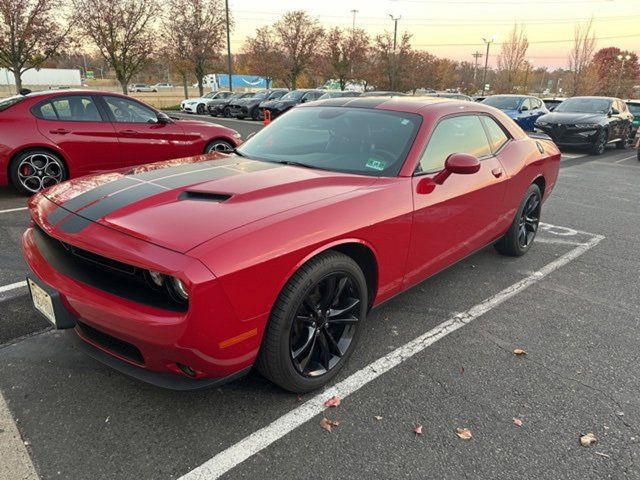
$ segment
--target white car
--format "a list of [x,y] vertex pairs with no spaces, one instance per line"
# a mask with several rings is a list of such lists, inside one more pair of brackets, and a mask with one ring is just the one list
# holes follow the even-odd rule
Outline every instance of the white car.
[[231,92],[225,91],[219,91],[217,92],[210,92],[204,95],[203,97],[186,99],[181,102],[181,111],[188,113],[196,113],[202,115],[207,113],[207,107],[212,101],[226,98],[231,95]]
[[152,89],[154,89],[154,91],[170,89],[174,88],[174,86],[172,84],[168,83],[157,83],[151,86]]
[[133,84],[129,86],[129,91],[134,92],[156,92],[158,91],[154,87],[147,84],[142,84],[138,83],[140,84]]

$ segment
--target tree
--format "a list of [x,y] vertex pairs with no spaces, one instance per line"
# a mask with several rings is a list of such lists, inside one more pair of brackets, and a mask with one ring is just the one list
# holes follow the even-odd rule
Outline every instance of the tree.
[[65,25],[60,21],[61,10],[64,5],[61,0],[0,0],[0,67],[4,67],[14,75],[16,89],[18,93],[22,88],[22,74],[32,68],[37,68],[54,55],[58,54],[63,47],[69,40],[69,24]]
[[393,34],[385,30],[384,33],[376,36],[372,48],[372,54],[378,74],[378,78],[373,81],[379,89],[392,89],[403,90],[403,85],[406,81],[404,76],[409,68],[412,49],[410,44],[411,34],[404,32],[397,43],[395,53],[393,47]]
[[497,89],[504,92],[512,92],[519,79],[520,73],[525,61],[525,57],[529,44],[526,33],[524,28],[515,23],[513,28],[506,40],[502,43],[501,52],[498,58],[498,82]]
[[123,94],[128,92],[128,85],[134,76],[141,71],[150,59],[157,34],[152,29],[153,20],[157,16],[158,8],[156,0],[73,0],[78,27],[91,39],[104,59],[108,62],[121,86]]
[[167,11],[168,18],[166,22],[179,43],[174,50],[176,61],[182,56],[183,62],[177,61],[176,65],[187,66],[187,62],[191,64],[198,83],[199,94],[203,95],[204,91],[203,84],[203,79],[218,58],[226,44],[226,26],[225,9],[221,0],[169,0]]
[[356,66],[364,63],[366,58],[369,46],[369,38],[365,31],[361,29],[353,29],[345,30],[335,27],[329,31],[325,38],[323,49],[324,69],[326,74],[330,77],[338,80],[341,90],[345,89],[346,84],[349,79],[353,80],[357,71]]
[[435,56],[425,51],[410,51],[404,76],[404,86],[414,94],[418,88],[434,88],[435,84],[436,68],[437,60]]
[[[609,47],[598,50],[593,56],[592,63],[597,75],[598,91],[602,94],[612,96],[616,96],[629,97],[633,89],[633,86],[640,76],[640,66],[638,63],[638,56],[633,52],[623,51],[616,47]],[[624,60],[624,67],[622,61],[618,58],[620,55]],[[625,58],[629,55],[629,59]]]
[[244,62],[248,70],[252,73],[265,78],[269,89],[274,79],[283,79],[286,75],[286,68],[282,53],[278,48],[273,30],[267,25],[257,29],[255,35],[246,39],[242,49],[244,56]]
[[311,18],[304,10],[286,12],[281,19],[273,25],[275,34],[276,44],[282,55],[286,72],[284,80],[287,86],[292,89],[296,88],[297,81],[301,74],[311,67],[317,55],[319,45],[324,36],[324,31],[317,20]]
[[574,43],[569,56],[569,68],[571,72],[570,79],[569,91],[572,96],[590,94],[595,90],[595,73],[591,63],[596,43],[596,38],[593,32],[593,17],[586,24],[576,24],[574,31]]

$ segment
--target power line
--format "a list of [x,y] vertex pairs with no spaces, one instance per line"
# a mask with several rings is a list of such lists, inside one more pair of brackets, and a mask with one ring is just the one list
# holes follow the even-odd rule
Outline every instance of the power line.
[[[411,46],[415,47],[453,47],[462,46],[476,46],[479,44],[477,43],[452,43],[430,44],[415,44]],[[596,40],[614,40],[629,38],[636,38],[640,37],[640,34],[631,34],[630,35],[608,36],[596,37]],[[529,41],[529,44],[542,44],[565,43],[570,43],[575,41],[575,39],[564,39],[562,40],[551,40]],[[501,45],[505,42],[496,42],[495,45]]]

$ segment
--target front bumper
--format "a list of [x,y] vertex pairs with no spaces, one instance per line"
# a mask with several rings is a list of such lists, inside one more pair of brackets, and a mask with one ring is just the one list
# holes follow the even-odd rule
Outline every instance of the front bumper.
[[602,127],[579,129],[562,125],[553,126],[536,124],[536,128],[549,135],[558,146],[573,147],[586,147],[594,145]]
[[181,104],[181,109],[183,112],[190,113],[196,113],[196,104],[190,105],[183,104],[182,106]]
[[[49,293],[64,316],[71,319],[76,335],[88,345],[93,357],[126,374],[161,387],[185,390],[212,386],[236,378],[249,370],[258,352],[261,330],[252,322],[238,321],[215,277],[198,261],[189,257],[179,260],[180,254],[164,252],[163,260],[174,269],[177,262],[189,262],[189,275],[201,283],[192,285],[188,311],[173,311],[142,304],[107,292],[58,271],[39,249],[34,226],[24,233],[22,246],[26,261],[33,274],[31,278]],[[254,329],[256,334],[247,338],[246,330]],[[160,248],[146,244],[146,252]],[[246,332],[242,338],[237,332]],[[234,337],[244,340],[234,342]],[[192,369],[184,371],[184,365]]]

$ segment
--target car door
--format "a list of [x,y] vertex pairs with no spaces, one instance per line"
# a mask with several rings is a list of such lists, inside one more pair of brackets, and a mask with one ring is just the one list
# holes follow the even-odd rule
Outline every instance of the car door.
[[188,135],[177,123],[158,123],[157,111],[135,100],[118,96],[102,95],[101,98],[114,126],[121,149],[121,157],[123,165],[135,165],[149,163],[199,154],[204,152],[197,150],[199,138],[197,135]]
[[[504,196],[506,189],[506,175],[498,158],[491,149],[486,133],[479,116],[471,113],[443,118],[436,126],[423,153],[412,181],[414,204],[412,234],[405,278],[405,287],[416,283],[482,247],[497,237],[504,228]],[[446,159],[453,153],[468,153],[480,158],[480,170],[474,174],[464,175],[451,174],[441,185],[433,183],[433,177],[442,170]],[[432,186],[423,190],[424,184]]]
[[531,103],[529,98],[525,98],[520,105],[518,111],[518,124],[525,130],[532,130],[533,126],[530,121],[532,112],[531,111]]
[[31,111],[36,118],[38,130],[61,150],[62,154],[68,165],[72,176],[77,176],[95,172],[112,170],[120,167],[120,147],[115,130],[111,122],[98,108],[95,95],[69,94],[48,99],[34,106]]

